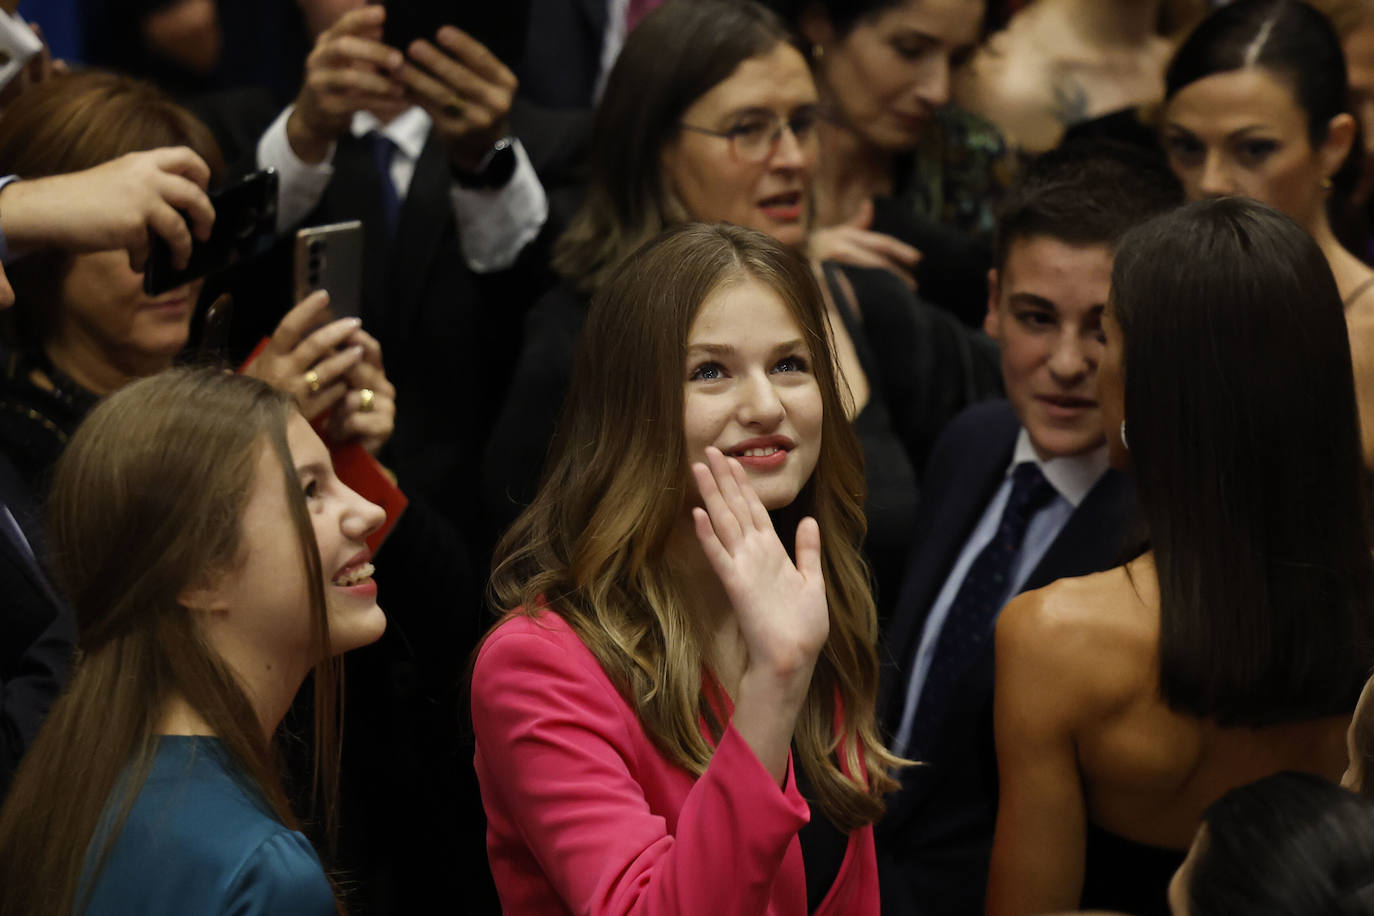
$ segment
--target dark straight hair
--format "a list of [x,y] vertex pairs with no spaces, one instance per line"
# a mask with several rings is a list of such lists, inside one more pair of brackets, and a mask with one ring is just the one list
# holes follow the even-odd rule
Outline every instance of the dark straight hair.
[[1197,202],[1144,223],[1122,239],[1113,267],[1111,310],[1124,336],[1125,412],[1133,471],[1154,552],[1160,591],[1160,690],[1169,708],[1228,725],[1258,726],[1351,712],[1368,670],[1374,638],[1374,567],[1365,520],[1363,474],[1351,359],[1341,300],[1326,258],[1308,234],[1280,212],[1248,199],[1232,197]]
[[1044,235],[1074,246],[1101,244],[1114,247],[1130,228],[1181,204],[1185,196],[1180,182],[1157,153],[1119,142],[1083,139],[1065,144],[1030,161],[1000,209],[996,231],[995,266],[1002,271],[1013,242]]
[[[1309,141],[1314,148],[1326,140],[1331,119],[1351,110],[1345,57],[1338,34],[1326,16],[1299,0],[1237,0],[1213,12],[1186,37],[1166,71],[1165,99],[1169,99],[1189,85],[1208,76],[1251,68],[1267,70],[1288,86],[1306,118]],[[1339,198],[1346,196],[1359,178],[1358,138],[1346,160],[1333,178]]]
[[1202,815],[1206,830],[1187,881],[1188,912],[1194,916],[1282,916],[1331,914],[1335,916],[1374,916],[1374,803],[1313,774],[1284,772],[1227,792]]

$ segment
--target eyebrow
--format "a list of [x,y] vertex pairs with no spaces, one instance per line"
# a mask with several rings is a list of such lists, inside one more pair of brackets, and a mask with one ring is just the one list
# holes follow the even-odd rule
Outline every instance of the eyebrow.
[[[689,355],[696,354],[715,356],[729,356],[734,355],[739,351],[732,344],[708,343],[689,344],[687,351]],[[806,350],[805,341],[799,337],[779,344],[772,349],[771,354],[776,355],[799,350]]]
[[[1227,139],[1232,139],[1244,134],[1256,131],[1269,132],[1275,130],[1272,126],[1257,124],[1251,124],[1232,130],[1226,134]],[[1165,126],[1166,131],[1172,130],[1196,138],[1196,133],[1174,122],[1168,122]]]
[[[1058,313],[1058,306],[1050,299],[1028,292],[1014,292],[1009,297],[1009,303],[1045,309]],[[1095,303],[1089,310],[1089,314],[1103,311],[1106,303]]]
[[325,469],[324,465],[318,462],[309,462],[295,466],[297,477],[317,476],[321,476],[325,473]]
[[[735,121],[742,118],[753,116],[773,116],[778,112],[774,109],[767,106],[755,105],[750,105],[730,110],[721,116],[722,120]],[[783,116],[785,118],[792,116],[798,111],[809,108],[820,108],[819,99],[809,99],[791,105]]]

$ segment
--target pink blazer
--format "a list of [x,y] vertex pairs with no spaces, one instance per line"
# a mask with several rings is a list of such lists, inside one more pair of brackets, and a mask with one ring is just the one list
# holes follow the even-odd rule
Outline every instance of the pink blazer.
[[[685,916],[807,916],[805,881],[798,831],[809,819],[809,808],[795,786],[790,764],[785,788],[780,789],[733,726],[728,726],[704,774],[697,778],[662,756],[587,648],[560,617],[548,611],[535,619],[516,615],[488,635],[473,670],[472,709],[476,741],[475,764],[488,821],[487,850],[504,912],[511,914],[668,914]],[[816,913],[826,916],[875,916],[879,911],[876,860],[871,826],[852,832],[837,879]]]

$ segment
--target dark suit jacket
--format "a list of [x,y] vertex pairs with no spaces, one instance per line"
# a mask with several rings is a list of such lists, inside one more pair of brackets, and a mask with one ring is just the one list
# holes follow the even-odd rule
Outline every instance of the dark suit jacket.
[[[997,803],[997,774],[992,724],[993,646],[990,636],[985,651],[961,679],[926,765],[907,769],[877,831],[884,914],[961,915],[981,913]],[[924,479],[913,550],[902,592],[884,633],[883,714],[889,734],[894,733],[901,716],[912,658],[921,638],[927,616],[962,548],[1005,476],[1021,425],[1007,400],[976,404],[954,419],[935,445]],[[1027,592],[1060,579],[1107,569],[1118,563],[1134,507],[1133,493],[1124,475],[1110,469],[1086,496],[1023,586]]]
[[[75,626],[73,617],[48,580],[45,574],[9,535],[0,533],[0,591],[5,597],[0,610],[0,804],[6,795],[10,780],[25,750],[35,737],[51,705],[65,684],[75,641]],[[33,509],[35,502],[20,474],[6,457],[0,453],[0,501],[11,510],[36,553],[42,553],[42,538]]]
[[600,69],[604,36],[608,20],[608,0],[531,0],[523,60],[517,69],[521,93],[537,105],[557,109],[589,109],[593,107],[593,96]]

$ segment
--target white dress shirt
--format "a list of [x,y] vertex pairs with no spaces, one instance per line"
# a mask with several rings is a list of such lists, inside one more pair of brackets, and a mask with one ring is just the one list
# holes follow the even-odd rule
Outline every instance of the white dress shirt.
[[[517,139],[513,145],[518,164],[509,182],[502,189],[474,190],[449,183],[450,202],[458,227],[459,244],[466,265],[479,274],[510,268],[523,248],[536,237],[549,215],[546,195],[523,147]],[[287,138],[286,123],[294,107],[288,106],[261,137],[257,149],[258,168],[276,168],[279,178],[277,233],[287,234],[319,203],[334,173],[332,162],[336,145],[331,144],[321,164],[307,164],[296,155]],[[420,155],[433,123],[424,109],[414,105],[385,125],[369,112],[355,113],[349,131],[359,138],[375,130],[387,136],[395,146],[389,173],[399,199],[404,202]]]
[[996,534],[1011,491],[1013,470],[1021,463],[1035,462],[1056,493],[1055,497],[1032,517],[1028,525],[1016,563],[1000,601],[1003,605],[1017,594],[1082,501],[1108,468],[1107,446],[1079,455],[1040,460],[1024,427],[1018,434],[1012,458],[1003,480],[965,544],[930,611],[912,665],[912,675],[906,689],[902,716],[894,741],[894,751],[905,754],[909,742],[921,693],[951,606],[973,562]]

